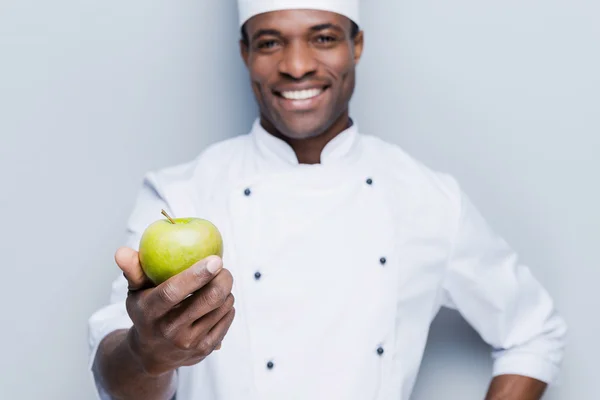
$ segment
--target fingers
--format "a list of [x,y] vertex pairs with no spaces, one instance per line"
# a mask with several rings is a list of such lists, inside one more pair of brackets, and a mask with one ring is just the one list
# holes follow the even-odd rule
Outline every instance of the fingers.
[[221,344],[231,325],[235,317],[235,308],[232,308],[209,332],[206,336],[203,343],[206,347],[210,349],[217,350],[221,348]]
[[194,321],[192,325],[194,329],[199,331],[199,334],[205,334],[215,327],[218,322],[234,308],[235,299],[233,295],[229,294],[222,306],[216,309],[205,315],[201,318]]
[[193,365],[197,363],[214,351],[220,349],[221,344],[231,325],[235,317],[235,308],[232,308],[222,317],[206,335],[200,336],[200,340],[196,347],[198,354],[198,356],[189,360],[183,365]]
[[[165,319],[162,323],[170,332],[175,332],[174,341],[184,345],[181,347],[189,349],[201,346],[207,335],[227,314],[233,310],[235,300],[233,295],[229,294],[221,306],[205,315],[201,318],[197,320],[191,320],[188,314],[182,316],[177,320],[173,320],[169,318]],[[210,351],[215,350],[212,347]],[[189,306],[193,306],[191,303]]]
[[[211,331],[216,325],[234,309],[234,304],[235,300],[233,295],[231,293],[225,302],[222,306],[206,315],[202,318],[194,322],[194,329],[201,335]],[[221,350],[221,343],[219,343],[214,350]]]
[[129,290],[132,291],[140,290],[145,288],[152,287],[153,285],[149,278],[146,276],[141,267],[139,260],[138,252],[128,247],[120,247],[116,252],[114,257],[117,264],[122,271],[128,282]]
[[[161,284],[151,291],[146,300],[147,306],[151,309],[158,315],[163,315],[187,298],[191,294],[206,286],[221,270],[223,266],[221,258],[217,256],[210,256],[178,274]],[[211,296],[211,301],[216,304],[219,296],[220,290],[214,289],[209,296]]]
[[231,293],[233,279],[229,271],[223,269],[213,280],[190,296],[184,299],[180,304],[165,315],[165,319],[171,325],[181,329],[186,329],[192,326],[198,319],[206,320],[209,315],[214,314],[218,311],[227,308],[225,312],[221,312],[216,319],[209,320],[213,322],[206,328],[205,333],[233,307],[234,299]]

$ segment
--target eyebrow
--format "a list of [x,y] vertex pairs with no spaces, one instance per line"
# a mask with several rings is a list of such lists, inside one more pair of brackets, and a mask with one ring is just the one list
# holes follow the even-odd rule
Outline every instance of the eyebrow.
[[252,40],[255,40],[261,36],[266,35],[281,36],[281,32],[277,31],[279,30],[271,29],[260,29],[252,36]]
[[[334,29],[343,32],[343,29],[338,25],[331,23],[323,23],[310,27],[311,31],[315,32],[327,29]],[[264,35],[283,36],[281,32],[275,29],[261,29],[252,35],[252,41]]]
[[343,29],[338,25],[336,25],[332,23],[325,23],[317,25],[316,25],[310,28],[310,30],[315,32],[327,29],[333,29],[344,32],[343,31]]

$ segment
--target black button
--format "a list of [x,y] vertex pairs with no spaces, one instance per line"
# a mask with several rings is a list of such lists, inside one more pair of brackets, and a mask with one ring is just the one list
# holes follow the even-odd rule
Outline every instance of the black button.
[[366,181],[366,182],[368,185],[372,185],[373,184],[373,180],[370,178],[369,177]]
[[384,349],[381,347],[380,346],[377,350],[378,355],[382,355],[384,353]]
[[247,187],[244,191],[245,196],[250,196],[251,194],[251,190],[248,188]]
[[269,369],[273,369],[274,365],[275,364],[271,361],[270,360],[267,364],[267,368]]
[[259,280],[261,277],[262,276],[260,272],[255,272],[254,276],[256,280]]
[[381,265],[385,265],[387,261],[388,260],[384,257],[382,257],[381,259],[380,257],[380,261],[379,259]]

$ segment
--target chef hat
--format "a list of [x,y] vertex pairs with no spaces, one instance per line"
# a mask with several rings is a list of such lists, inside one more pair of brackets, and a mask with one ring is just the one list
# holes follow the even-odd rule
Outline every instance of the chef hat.
[[298,9],[308,9],[328,11],[340,14],[346,16],[358,25],[359,23],[359,0],[238,0],[239,18],[239,23],[240,27],[249,19],[254,16],[262,13],[281,10]]

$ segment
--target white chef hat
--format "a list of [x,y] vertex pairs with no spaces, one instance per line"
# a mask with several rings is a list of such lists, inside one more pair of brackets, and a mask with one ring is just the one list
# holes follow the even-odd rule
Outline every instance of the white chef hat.
[[238,0],[239,22],[240,27],[249,19],[254,16],[262,13],[281,10],[298,9],[308,9],[328,11],[340,14],[346,16],[359,26],[359,0]]

